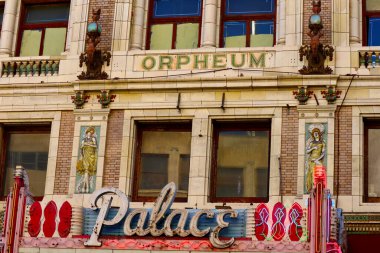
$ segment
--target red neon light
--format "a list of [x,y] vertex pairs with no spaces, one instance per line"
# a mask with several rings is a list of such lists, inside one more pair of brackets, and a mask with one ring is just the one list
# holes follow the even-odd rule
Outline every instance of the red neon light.
[[322,182],[325,189],[326,185],[326,168],[322,165],[316,165],[314,168],[314,183],[315,187],[318,183],[318,182]]

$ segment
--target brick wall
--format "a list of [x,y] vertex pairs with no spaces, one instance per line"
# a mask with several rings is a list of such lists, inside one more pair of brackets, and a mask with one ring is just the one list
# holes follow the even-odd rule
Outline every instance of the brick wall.
[[89,7],[89,13],[88,22],[92,22],[92,10],[96,10],[101,9],[101,13],[99,23],[101,24],[102,28],[101,41],[99,45],[98,44],[97,49],[106,50],[110,51],[111,50],[112,40],[113,26],[114,12],[115,4],[115,0],[90,0]]
[[298,117],[298,112],[295,107],[291,107],[290,110],[283,108],[282,115],[281,145],[281,178],[282,176],[281,193],[283,195],[297,195],[297,183],[298,161],[298,130],[299,126]]
[[[335,121],[335,147],[334,154],[335,152],[334,167],[334,187],[336,192],[338,181],[339,183],[339,195],[352,195],[352,107],[348,106],[345,106],[341,108],[339,115],[339,124],[337,118]],[[339,137],[338,134],[338,123],[339,125]],[[339,179],[337,178],[339,173]]]
[[68,194],[69,182],[70,173],[71,167],[71,163],[73,143],[74,133],[74,126],[75,120],[74,115],[72,111],[62,111],[61,118],[59,136],[58,150],[56,166],[56,170],[54,188],[54,194]]
[[[322,22],[324,27],[322,30],[324,36],[321,37],[320,41],[324,44],[332,44],[332,10],[333,6],[332,5],[332,1],[330,0],[322,0],[321,3],[322,10],[321,10],[320,14],[322,18]],[[309,44],[310,42],[310,38],[307,34],[310,30],[308,26],[309,24],[309,19],[312,14],[313,14],[312,9],[312,0],[305,0],[304,3],[304,15],[303,17],[304,21],[303,28],[304,26],[303,37],[303,44]]]
[[120,165],[122,144],[123,129],[124,111],[122,110],[111,110],[108,121],[107,134],[106,146],[105,155],[104,172],[103,177],[103,187],[114,187],[118,188],[119,184]]

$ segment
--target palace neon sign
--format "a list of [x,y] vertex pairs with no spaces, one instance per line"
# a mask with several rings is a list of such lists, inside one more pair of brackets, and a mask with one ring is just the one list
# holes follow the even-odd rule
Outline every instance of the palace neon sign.
[[[101,242],[98,240],[103,225],[110,226],[118,224],[126,216],[123,228],[124,234],[128,236],[138,235],[139,236],[145,236],[149,234],[153,236],[160,236],[164,235],[170,237],[175,236],[186,237],[191,235],[197,237],[203,237],[209,234],[210,243],[216,248],[226,248],[231,246],[234,242],[234,238],[224,241],[220,240],[219,235],[221,230],[228,227],[229,223],[224,220],[224,216],[228,215],[232,218],[238,218],[238,212],[231,209],[218,211],[217,214],[214,210],[205,209],[197,211],[190,221],[189,229],[184,229],[189,215],[188,210],[184,209],[175,209],[171,211],[170,208],[174,200],[176,193],[176,187],[174,183],[168,183],[162,190],[155,202],[150,217],[148,218],[148,209],[134,209],[127,215],[129,205],[128,197],[124,193],[117,189],[113,188],[105,188],[95,191],[90,198],[91,208],[94,210],[100,209],[99,213],[90,238],[84,245],[87,246],[101,246]],[[115,194],[121,199],[121,205],[116,215],[111,220],[106,220],[107,215],[111,207],[113,196],[108,194]],[[213,228],[209,227],[202,230],[198,229],[198,224],[199,218],[204,215],[211,219],[216,215],[217,226]],[[173,219],[178,216],[180,220],[174,229],[173,227]],[[138,217],[137,226],[132,229],[131,222]],[[103,199],[101,207],[98,206],[98,200],[102,197]],[[163,227],[159,228],[157,223],[164,221]],[[145,228],[146,220],[148,225]]]

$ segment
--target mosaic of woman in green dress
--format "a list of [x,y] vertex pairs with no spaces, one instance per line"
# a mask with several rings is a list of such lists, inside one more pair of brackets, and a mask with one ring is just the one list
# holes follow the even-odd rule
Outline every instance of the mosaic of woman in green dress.
[[91,188],[95,188],[91,186],[92,178],[96,173],[97,163],[97,141],[94,127],[91,126],[86,129],[84,138],[82,139],[80,149],[81,158],[79,159],[76,167],[77,169],[77,173],[81,175],[81,179],[77,187],[78,192],[83,193],[89,193]]
[[326,146],[325,142],[322,137],[323,127],[321,132],[321,129],[317,127],[314,127],[311,131],[311,135],[307,142],[306,147],[306,153],[307,157],[306,164],[306,188],[307,192],[310,192],[313,186],[313,182],[314,180],[313,176],[314,172],[314,167],[317,165],[323,165],[323,161],[326,151]]

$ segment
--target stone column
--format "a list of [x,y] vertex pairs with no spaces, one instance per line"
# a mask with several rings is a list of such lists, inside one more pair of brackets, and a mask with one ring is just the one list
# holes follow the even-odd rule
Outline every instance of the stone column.
[[204,21],[202,29],[202,38],[201,47],[216,47],[216,36],[217,14],[217,0],[205,0],[203,17]]
[[72,33],[73,21],[75,13],[74,12],[75,8],[74,5],[74,1],[71,1],[70,6],[69,17],[67,31],[66,39],[65,52],[71,51],[70,50],[71,36]]
[[280,0],[279,3],[279,12],[278,10],[279,18],[279,30],[278,34],[277,45],[284,45],[285,43],[286,25],[286,0]]
[[[350,45],[359,44],[360,44],[360,24],[359,20],[360,16],[359,0],[350,0],[350,12],[349,10],[350,16],[350,34],[349,39]],[[362,8],[365,8],[365,6],[362,6]]]
[[81,1],[77,0],[72,2],[70,9],[70,25],[73,25],[69,28],[71,34],[68,35],[67,40],[71,40],[69,44],[69,51],[71,55],[77,55],[81,53],[85,50],[85,43],[87,27],[88,18],[89,4],[89,0],[85,0]]
[[1,34],[0,49],[0,54],[11,55],[12,53],[13,40],[15,32],[15,28],[17,12],[17,9],[19,5],[19,0],[9,0],[5,2],[5,6],[4,10],[2,28]]
[[113,36],[112,51],[127,51],[129,44],[129,39],[130,30],[131,26],[129,21],[131,13],[130,9],[132,5],[130,0],[117,0],[115,4],[115,14],[113,22],[114,22],[113,27]]
[[132,27],[131,50],[141,50],[143,47],[144,24],[145,8],[145,0],[135,0],[133,8]]

